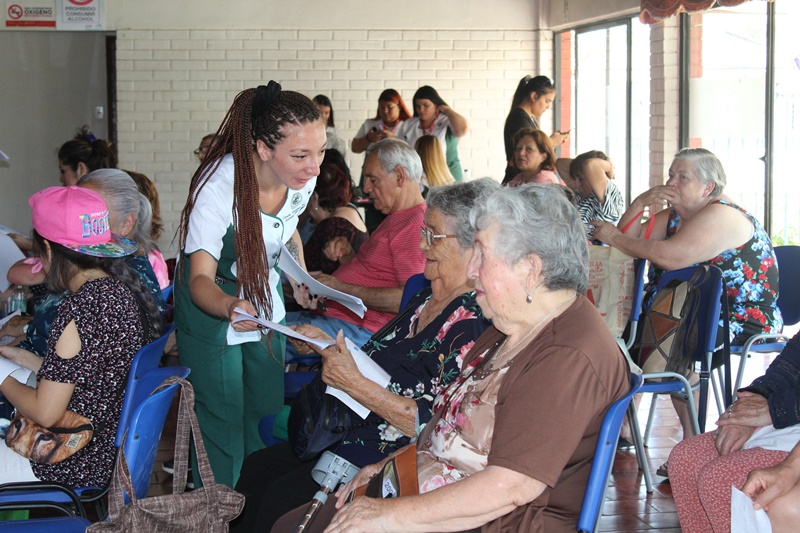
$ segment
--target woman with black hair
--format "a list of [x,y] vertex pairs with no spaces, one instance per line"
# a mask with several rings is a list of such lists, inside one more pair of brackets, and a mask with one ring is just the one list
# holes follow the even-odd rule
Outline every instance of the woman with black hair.
[[[304,268],[302,245],[295,226],[314,189],[327,139],[317,104],[297,92],[283,91],[277,82],[239,92],[217,132],[214,143],[192,180],[189,196],[181,216],[180,232],[181,264],[175,284],[177,339],[182,363],[190,368],[196,395],[195,407],[209,458],[217,481],[234,487],[244,456],[263,447],[257,425],[263,416],[277,413],[283,403],[283,358],[286,338],[278,334],[262,335],[255,321],[230,322],[242,311],[280,323],[285,316],[278,263],[282,242]],[[295,299],[305,306],[309,305],[308,289],[292,282]]]
[[[53,292],[66,293],[51,329],[45,359],[25,350],[9,346],[0,347],[1,355],[37,373],[37,388],[32,388],[8,376],[0,385],[0,391],[16,408],[18,413],[46,428],[56,425],[68,409],[91,420],[95,432],[86,446],[59,462],[34,461],[19,455],[0,440],[0,483],[37,480],[54,481],[70,486],[106,486],[110,479],[116,455],[114,444],[123,398],[122,392],[134,356],[141,347],[157,338],[161,330],[160,313],[149,292],[123,259],[137,250],[136,243],[126,238],[111,234],[107,207],[101,196],[92,190],[71,186],[48,188],[33,195],[29,202],[33,211],[34,249],[41,258],[48,286]],[[40,459],[39,444],[30,455]]]
[[[520,81],[512,99],[511,109],[506,119],[504,129],[504,141],[507,164],[503,184],[509,183],[519,172],[514,165],[514,156],[515,146],[513,140],[515,134],[522,129],[540,130],[539,119],[550,107],[555,98],[555,85],[547,76],[525,76]],[[557,131],[550,135],[551,145],[555,147],[561,145],[569,139],[569,132]]]
[[336,150],[344,156],[346,153],[346,143],[337,133],[335,128],[334,113],[331,101],[327,96],[319,94],[312,99],[316,103],[320,111],[322,120],[326,127],[327,149],[331,149]]
[[61,184],[67,186],[77,184],[78,179],[92,171],[103,168],[117,168],[117,157],[109,142],[98,138],[89,130],[88,126],[83,126],[77,133],[74,138],[64,143],[58,150],[58,164]]
[[432,86],[422,86],[415,93],[413,99],[414,117],[402,124],[398,137],[404,140],[411,146],[415,146],[416,140],[425,135],[433,135],[439,139],[450,172],[456,181],[463,181],[463,172],[458,155],[458,138],[463,137],[468,132],[468,123],[466,119],[449,107]]

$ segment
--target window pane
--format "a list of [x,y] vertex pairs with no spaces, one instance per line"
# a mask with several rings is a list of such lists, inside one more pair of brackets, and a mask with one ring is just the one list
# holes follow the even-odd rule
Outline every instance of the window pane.
[[690,146],[706,148],[717,155],[725,168],[727,176],[726,194],[761,221],[764,221],[765,168],[763,158],[765,154],[765,102],[767,27],[766,2],[750,2],[733,9],[718,9],[691,17],[691,55],[689,89],[690,100],[689,123]]
[[797,177],[797,149],[800,144],[800,41],[797,34],[800,23],[800,3],[795,0],[779,0],[776,4],[775,84],[773,172],[772,235],[775,244],[800,244],[798,233],[800,226],[800,181]]
[[[602,150],[613,160],[618,178],[627,177],[627,84],[627,25],[610,27],[576,34],[576,123],[573,137],[575,145],[574,153],[578,154],[591,150]],[[624,196],[627,186],[624,179],[618,179],[616,184]]]

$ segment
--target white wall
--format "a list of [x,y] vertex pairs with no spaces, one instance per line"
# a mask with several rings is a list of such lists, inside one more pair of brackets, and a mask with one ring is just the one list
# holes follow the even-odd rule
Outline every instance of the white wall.
[[85,124],[100,138],[107,138],[106,120],[94,119],[95,106],[102,105],[107,111],[105,64],[105,35],[100,33],[0,31],[0,149],[10,157],[10,162],[0,162],[0,222],[26,233],[32,229],[30,209],[27,200],[36,191],[59,184],[59,173],[57,165],[57,149],[75,135],[77,128]]
[[544,11],[543,24],[551,30],[560,30],[566,27],[576,26],[638,13],[641,5],[639,0],[549,0]]
[[[145,1],[108,3],[108,29],[117,29],[117,58],[120,165],[146,174],[155,180],[161,196],[165,233],[160,246],[174,254],[170,244],[197,160],[191,153],[205,133],[215,131],[237,92],[275,78],[287,89],[300,91],[311,97],[320,92],[332,98],[338,133],[349,142],[365,119],[375,116],[379,92],[390,87],[399,90],[410,107],[414,91],[421,85],[433,85],[450,105],[469,120],[471,132],[459,142],[459,156],[472,177],[489,176],[500,178],[505,167],[502,130],[514,88],[522,75],[542,72],[552,75],[551,32],[532,30],[540,24],[539,3],[522,0],[508,0],[491,5],[479,0],[428,2],[417,0],[402,3],[402,12],[388,13],[384,2],[353,0],[337,4],[336,11],[307,0],[284,5],[285,10],[277,12],[272,7],[241,0],[226,3],[223,11],[217,2],[161,2]],[[348,155],[354,175],[358,175],[363,157]]]

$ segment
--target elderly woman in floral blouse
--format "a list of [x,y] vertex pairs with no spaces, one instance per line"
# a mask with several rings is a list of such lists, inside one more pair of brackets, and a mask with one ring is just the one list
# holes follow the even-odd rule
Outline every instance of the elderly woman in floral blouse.
[[[416,436],[417,425],[431,419],[433,398],[458,376],[464,355],[489,324],[477,304],[473,282],[467,278],[467,267],[473,254],[472,237],[474,230],[468,219],[469,211],[478,198],[500,187],[489,178],[430,189],[424,225],[421,229],[420,247],[426,255],[425,275],[432,287],[422,290],[399,315],[371,338],[361,349],[390,374],[392,382],[384,389],[363,376],[356,367],[340,333],[336,347],[317,351],[324,358],[322,376],[325,383],[345,391],[372,411],[363,427],[348,431],[343,442],[360,444],[369,450],[388,454],[406,445]],[[246,459],[236,489],[247,496],[245,511],[233,525],[233,531],[268,531],[281,515],[309,500],[318,488],[310,474],[316,461],[302,462],[293,455],[287,442],[258,451]],[[297,330],[309,337],[328,338],[314,326],[297,326]],[[297,351],[308,352],[308,347],[302,342]]]

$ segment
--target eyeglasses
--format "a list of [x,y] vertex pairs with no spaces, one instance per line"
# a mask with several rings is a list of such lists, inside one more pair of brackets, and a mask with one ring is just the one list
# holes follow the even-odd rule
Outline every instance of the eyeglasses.
[[437,239],[456,238],[458,235],[450,234],[435,234],[426,227],[421,225],[420,230],[421,237],[425,238],[426,242],[428,246],[433,246]]
[[210,146],[206,145],[207,146],[202,146],[198,148],[193,151],[194,155],[199,156],[202,152],[202,154],[206,154],[210,149]]

